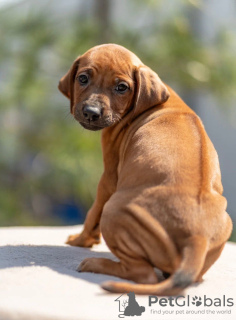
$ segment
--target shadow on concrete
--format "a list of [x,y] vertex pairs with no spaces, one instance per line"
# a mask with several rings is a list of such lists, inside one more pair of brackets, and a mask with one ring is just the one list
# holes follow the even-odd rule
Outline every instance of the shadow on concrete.
[[[41,245],[7,245],[0,247],[0,269],[14,268],[18,267],[22,268],[27,267],[37,267],[35,266],[47,267],[59,273],[93,283],[98,284],[108,280],[119,281],[124,281],[124,280],[113,276],[91,273],[80,273],[75,270],[83,259],[92,257],[97,258],[107,258],[118,262],[118,260],[111,252],[103,252],[93,251],[88,248],[65,246]],[[164,279],[161,271],[155,268],[159,281],[163,281]],[[199,286],[196,282],[193,286]],[[125,280],[127,282],[133,282],[131,281]]]
[[100,283],[107,280],[116,280],[120,279],[106,275],[90,273],[80,273],[76,271],[77,267],[83,259],[91,257],[104,258],[108,258],[113,260],[117,260],[113,254],[109,252],[99,252],[86,248],[65,246],[39,245],[8,245],[0,247],[0,269],[20,267],[34,267],[36,266],[47,267],[59,273],[90,282],[99,284]]

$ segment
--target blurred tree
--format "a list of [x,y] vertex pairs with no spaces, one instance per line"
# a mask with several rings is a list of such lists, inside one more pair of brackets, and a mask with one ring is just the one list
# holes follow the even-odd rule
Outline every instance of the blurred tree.
[[[235,94],[234,85],[236,78],[236,62],[234,56],[224,48],[233,46],[229,35],[222,31],[212,45],[204,45],[192,35],[191,22],[186,15],[187,10],[196,10],[196,1],[176,1],[174,16],[164,14],[165,5],[163,1],[142,1],[130,0],[134,16],[137,10],[147,10],[151,17],[141,26],[133,28],[131,24],[117,25],[116,21],[111,21],[112,1],[107,0],[85,1],[76,2],[49,1],[23,1],[9,9],[5,8],[0,11],[0,36],[1,40],[0,55],[0,84],[1,103],[0,108],[0,177],[2,184],[0,195],[0,225],[61,224],[66,218],[68,223],[81,222],[87,209],[92,203],[96,190],[96,186],[102,171],[102,160],[100,146],[100,134],[89,132],[81,128],[72,118],[69,113],[69,103],[57,90],[56,86],[61,76],[67,71],[75,57],[95,45],[104,42],[114,42],[125,46],[134,51],[146,63],[160,74],[163,79],[171,84],[176,83],[187,90],[197,87],[213,90],[220,98]],[[80,2],[84,6],[77,6]],[[67,10],[70,3],[71,10]]]
[[99,30],[99,36],[97,40],[97,44],[107,43],[110,42],[111,30],[110,12],[111,8],[111,1],[109,0],[99,0],[94,2],[94,15],[98,30]]

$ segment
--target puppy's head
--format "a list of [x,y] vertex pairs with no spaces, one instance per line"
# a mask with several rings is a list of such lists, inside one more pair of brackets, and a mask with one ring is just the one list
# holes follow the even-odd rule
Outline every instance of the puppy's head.
[[75,118],[84,128],[95,131],[115,124],[121,120],[127,113],[131,113],[133,118],[148,109],[156,105],[164,103],[168,99],[169,94],[167,89],[156,73],[146,66],[131,52],[123,47],[112,44],[107,44],[94,47],[81,56],[76,59],[67,74],[60,80],[58,89],[66,96],[70,99],[71,112]]

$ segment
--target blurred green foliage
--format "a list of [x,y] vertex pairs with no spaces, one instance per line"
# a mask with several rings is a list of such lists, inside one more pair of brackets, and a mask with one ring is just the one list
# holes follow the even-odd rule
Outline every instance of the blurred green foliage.
[[84,130],[72,118],[69,112],[69,101],[57,91],[57,84],[62,75],[66,72],[77,55],[82,54],[91,47],[103,41],[121,44],[132,50],[147,64],[159,73],[164,80],[170,83],[176,83],[187,90],[194,88],[202,88],[211,90],[221,98],[236,94],[233,84],[236,80],[236,61],[230,49],[235,44],[229,31],[222,30],[211,44],[203,44],[195,35],[192,29],[190,12],[203,9],[198,7],[198,1],[184,1],[178,0],[174,14],[163,18],[163,1],[141,1],[129,0],[135,16],[135,10],[146,10],[152,15],[152,19],[142,26],[133,28],[132,25],[120,25],[108,18],[107,25],[100,20],[105,18],[97,15],[91,1],[91,13],[85,15],[76,8],[75,4],[70,13],[64,16],[62,12],[57,12],[57,5],[60,1],[29,2],[25,1],[0,11],[0,63],[1,102],[0,107],[0,175],[1,181],[0,204],[0,225],[9,225],[59,224],[63,222],[56,214],[52,215],[54,205],[72,202],[86,211],[94,199],[97,184],[102,171],[102,159],[100,145],[100,134]]

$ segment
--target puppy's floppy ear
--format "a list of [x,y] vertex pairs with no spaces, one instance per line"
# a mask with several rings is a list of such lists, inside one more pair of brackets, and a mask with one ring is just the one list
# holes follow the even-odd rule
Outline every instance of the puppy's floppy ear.
[[168,90],[157,74],[148,67],[144,65],[136,68],[135,72],[136,90],[136,94],[134,102],[134,106],[133,113],[135,118],[139,114],[152,107],[163,103],[167,101],[170,95]]
[[70,110],[72,114],[72,110],[74,102],[74,86],[75,76],[78,68],[79,62],[79,56],[73,63],[71,67],[67,73],[60,79],[58,86],[58,88],[66,97],[70,99]]

